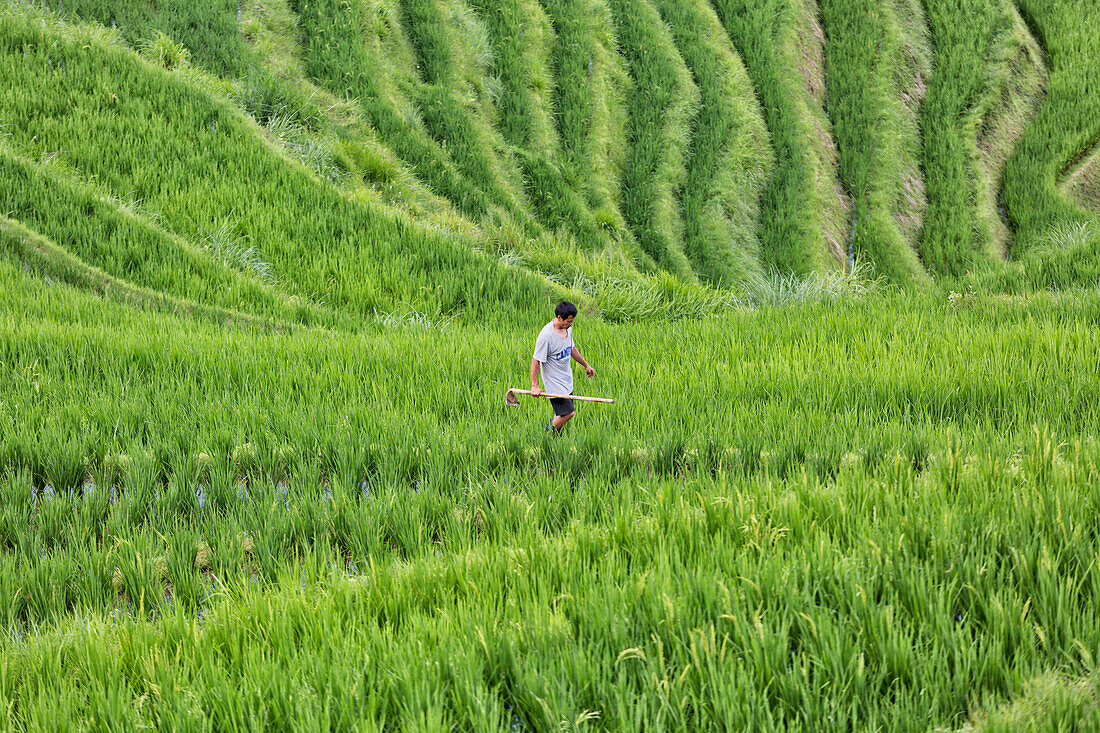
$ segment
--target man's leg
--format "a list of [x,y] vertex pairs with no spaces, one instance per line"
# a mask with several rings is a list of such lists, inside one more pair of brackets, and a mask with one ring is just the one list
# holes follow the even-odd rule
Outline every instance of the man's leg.
[[552,421],[552,427],[556,430],[561,430],[570,419],[575,415],[575,411],[563,416],[555,416]]

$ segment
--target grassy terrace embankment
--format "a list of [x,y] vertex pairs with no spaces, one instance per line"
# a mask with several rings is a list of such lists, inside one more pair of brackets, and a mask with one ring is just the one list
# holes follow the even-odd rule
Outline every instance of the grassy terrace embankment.
[[[184,78],[159,72],[124,50],[90,37],[87,42],[6,12],[0,14],[0,54],[4,59],[1,121],[11,146],[32,159],[55,156],[79,179],[93,180],[104,189],[139,200],[177,234],[195,241],[224,221],[237,222],[236,232],[271,268],[271,274],[293,295],[321,301],[364,317],[404,302],[423,312],[449,311],[465,305],[495,310],[509,299],[521,313],[542,296],[537,281],[508,273],[494,262],[379,207],[349,202],[337,190],[275,154],[238,111],[204,94]],[[17,220],[25,214],[18,209],[6,212]]]
[[1045,49],[1050,73],[1048,92],[1039,113],[1021,139],[1006,168],[1004,195],[1007,209],[1018,234],[1019,253],[1025,252],[1031,239],[1042,235],[1052,226],[1064,221],[1083,222],[1095,219],[1096,214],[1080,208],[1061,194],[1057,187],[1060,174],[1100,142],[1100,92],[1097,88],[1096,66],[1100,61],[1100,36],[1094,27],[1095,19],[1100,16],[1100,5],[1094,0],[1068,0],[1051,5],[1021,0],[1018,5],[1028,24]]
[[1001,194],[1005,163],[1041,104],[1047,83],[1043,54],[1013,4],[999,0],[964,7],[953,0],[930,0],[927,5],[935,52],[935,73],[922,107],[923,169],[929,204],[921,248],[926,261],[936,262],[937,271],[957,275],[972,269],[986,269],[1008,254],[1013,236]]
[[[213,306],[278,318],[294,318],[295,309],[271,285],[269,277],[236,263],[239,270],[230,266],[234,252],[224,252],[224,260],[154,226],[120,202],[111,202],[80,185],[8,151],[0,149],[0,175],[9,183],[0,194],[0,208],[20,217],[27,227],[57,242],[41,253],[48,260],[57,262],[63,259],[86,263],[117,279],[126,280],[153,292],[203,302]],[[303,317],[308,312],[309,304],[303,301]]]
[[234,0],[163,0],[153,3],[116,2],[112,0],[30,0],[36,5],[115,28],[131,46],[137,47],[154,40],[157,30],[178,42],[183,42],[196,63],[216,73],[235,76],[246,73],[255,59],[250,57],[247,47],[238,30],[240,4]]
[[556,40],[552,55],[551,69],[555,80],[553,101],[554,117],[562,147],[564,175],[578,181],[598,225],[609,232],[639,269],[651,272],[656,266],[652,259],[640,248],[621,212],[622,191],[621,173],[627,150],[625,133],[627,118],[625,101],[631,88],[631,80],[622,58],[617,52],[617,42],[610,10],[603,0],[543,0],[542,5],[554,27]]
[[601,230],[580,191],[578,177],[572,176],[573,184],[562,171],[560,147],[550,107],[553,82],[548,69],[549,50],[554,42],[553,30],[542,8],[533,0],[506,0],[502,2],[473,3],[481,12],[495,49],[493,70],[500,80],[499,108],[501,133],[510,146],[520,165],[525,183],[525,191],[541,223],[552,230],[567,230],[580,247],[590,250],[601,250],[612,244],[606,231]]
[[822,0],[822,12],[827,37],[826,64],[829,82],[828,103],[840,155],[839,174],[854,203],[852,244],[856,255],[872,261],[877,271],[900,283],[920,283],[928,277],[916,250],[923,219],[923,189],[918,164],[918,136],[915,112],[923,95],[923,80],[931,76],[920,27],[908,38],[900,25],[898,11],[920,11],[914,2],[880,3],[875,0],[848,2]]
[[[485,84],[491,62],[488,35],[477,17],[463,5],[452,6],[437,0],[407,0],[403,4],[405,29],[416,55],[418,76],[421,82],[415,93],[421,115],[427,128],[441,145],[445,147],[458,168],[487,194],[492,202],[510,215],[521,225],[528,236],[536,236],[541,229],[530,215],[514,160],[507,156],[494,124],[496,113]],[[465,25],[465,33],[459,32],[459,25]]]
[[[408,71],[415,68],[412,51],[393,38],[401,34],[400,27],[372,14],[371,9],[359,2],[339,3],[332,0],[299,0],[291,3],[301,31],[306,73],[334,94],[355,96],[382,140],[437,194],[449,200],[461,211],[475,220],[488,216],[490,205],[488,196],[459,172],[454,163],[421,125],[415,123],[414,105],[406,99],[413,82],[390,78],[393,69]],[[385,28],[388,41],[384,46],[375,36],[373,46],[364,28],[364,17],[369,15],[374,24]],[[386,67],[387,58],[393,67]]]
[[760,277],[761,253],[758,239],[760,196],[774,164],[767,131],[747,74],[710,5],[698,0],[671,0],[658,6],[700,91],[700,108],[694,126],[686,164],[687,172],[682,195],[685,252],[699,276],[714,283],[732,283]]
[[620,46],[633,79],[634,91],[629,104],[627,134],[629,153],[624,162],[622,212],[642,249],[662,268],[684,279],[693,280],[697,276],[682,246],[683,227],[680,200],[685,174],[685,159],[692,124],[698,109],[698,91],[660,16],[648,0],[613,0],[612,5]]
[[926,5],[932,36],[936,73],[931,81],[921,110],[923,125],[923,165],[928,204],[922,247],[924,261],[935,265],[937,272],[959,274],[970,268],[987,267],[996,255],[990,223],[997,213],[988,208],[990,202],[982,194],[986,187],[980,167],[977,143],[978,130],[1000,91],[1000,85],[996,83],[998,49],[1010,20],[1005,4],[997,0],[963,4],[952,0],[929,0]]
[[831,129],[816,94],[824,94],[824,85],[813,83],[824,71],[815,67],[814,36],[798,32],[807,20],[804,5],[796,0],[771,0],[763,3],[734,0],[716,0],[716,8],[749,73],[762,107],[775,152],[776,168],[764,192],[760,236],[764,264],[798,273],[836,266],[845,258],[848,237],[844,233],[843,197],[835,192],[835,151],[831,146]]

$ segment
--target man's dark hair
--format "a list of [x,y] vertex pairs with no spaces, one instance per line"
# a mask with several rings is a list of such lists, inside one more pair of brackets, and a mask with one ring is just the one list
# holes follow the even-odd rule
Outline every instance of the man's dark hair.
[[578,311],[577,307],[572,303],[568,301],[562,301],[556,306],[555,315],[560,318],[566,319],[572,316],[574,317],[577,315]]

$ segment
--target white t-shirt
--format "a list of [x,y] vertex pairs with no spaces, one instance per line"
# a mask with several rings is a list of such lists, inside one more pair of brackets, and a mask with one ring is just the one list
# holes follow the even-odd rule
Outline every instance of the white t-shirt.
[[561,338],[555,330],[553,320],[538,333],[532,358],[540,362],[543,387],[545,392],[567,395],[573,391],[573,378],[570,362],[574,343],[572,335],[572,327],[568,329],[567,338]]

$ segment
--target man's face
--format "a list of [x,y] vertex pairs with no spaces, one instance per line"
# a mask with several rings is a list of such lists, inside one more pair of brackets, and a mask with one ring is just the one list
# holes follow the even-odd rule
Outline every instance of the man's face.
[[558,327],[567,329],[572,327],[575,317],[576,316],[570,316],[566,318],[556,317]]

